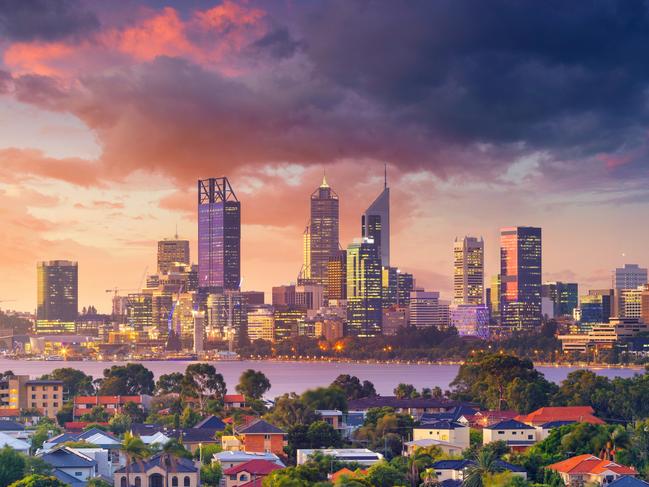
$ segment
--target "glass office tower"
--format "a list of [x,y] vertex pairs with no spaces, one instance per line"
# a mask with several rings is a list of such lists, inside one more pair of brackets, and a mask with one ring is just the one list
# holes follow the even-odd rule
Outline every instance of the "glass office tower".
[[37,262],[37,310],[35,328],[36,333],[74,333],[76,320],[78,315],[78,263],[73,261],[59,260]]
[[479,305],[484,304],[484,243],[482,239],[467,236],[461,239],[456,239],[454,243],[454,294],[453,303],[465,305]]
[[382,267],[390,267],[390,194],[386,179],[383,190],[365,212],[362,216],[362,237],[373,241],[378,248]]
[[305,232],[304,272],[302,276],[312,279],[318,284],[327,285],[327,266],[330,260],[335,259],[339,252],[339,197],[328,184],[324,176],[322,183],[312,194],[310,198],[310,223]]
[[347,303],[348,335],[362,337],[370,337],[380,335],[382,328],[382,272],[381,259],[378,247],[371,239],[363,239],[349,245],[347,251]]

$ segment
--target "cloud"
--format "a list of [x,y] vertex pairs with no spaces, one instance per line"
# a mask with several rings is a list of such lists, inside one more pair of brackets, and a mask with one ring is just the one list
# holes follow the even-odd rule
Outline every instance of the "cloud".
[[9,148],[10,149],[0,149],[0,181],[7,182],[18,182],[26,178],[36,179],[40,178],[57,180],[84,187],[97,185],[101,185],[98,173],[98,167],[90,161],[77,158],[63,158],[59,159],[48,157],[38,150]]

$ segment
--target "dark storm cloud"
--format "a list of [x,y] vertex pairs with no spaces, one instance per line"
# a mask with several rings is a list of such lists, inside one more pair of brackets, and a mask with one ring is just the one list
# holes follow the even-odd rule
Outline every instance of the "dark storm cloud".
[[266,53],[275,58],[287,58],[294,55],[299,46],[298,42],[292,38],[287,28],[277,28],[251,44],[250,49],[251,52],[257,52]]
[[95,14],[86,8],[80,1],[74,0],[0,0],[0,35],[13,40],[24,41],[37,39],[50,41],[70,36],[85,34],[98,28],[99,22]]

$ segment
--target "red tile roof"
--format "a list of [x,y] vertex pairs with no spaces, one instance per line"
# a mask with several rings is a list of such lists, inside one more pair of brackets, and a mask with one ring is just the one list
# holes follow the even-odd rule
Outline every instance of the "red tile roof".
[[340,477],[345,476],[349,478],[354,478],[367,473],[367,469],[357,471],[353,471],[348,468],[344,467],[334,473],[330,475],[330,480],[335,483]]
[[260,477],[244,484],[240,484],[239,487],[262,487],[263,485],[263,477]]
[[18,408],[0,408],[0,417],[18,417],[20,416],[20,412]]
[[551,422],[560,421],[569,421],[582,422],[594,424],[604,424],[604,421],[594,416],[594,411],[592,407],[588,406],[571,406],[569,407],[544,407],[525,415],[518,416],[516,419],[522,422],[534,425],[540,425]]
[[244,403],[245,401],[245,396],[240,394],[235,394],[227,395],[228,394],[224,395],[224,403]]
[[267,460],[254,459],[249,461],[227,469],[222,473],[225,475],[234,475],[241,472],[246,472],[252,475],[268,475],[270,472],[283,468],[275,463]]
[[74,404],[102,405],[109,404],[125,404],[128,402],[133,402],[137,404],[142,404],[141,396],[128,396],[76,396],[74,399]]
[[600,474],[608,470],[620,475],[637,475],[637,471],[632,467],[621,465],[609,460],[604,460],[589,454],[584,454],[553,464],[547,467],[558,472],[569,474]]
[[92,424],[97,424],[108,427],[110,423],[106,422],[66,422],[64,426],[66,431],[81,431],[89,425]]

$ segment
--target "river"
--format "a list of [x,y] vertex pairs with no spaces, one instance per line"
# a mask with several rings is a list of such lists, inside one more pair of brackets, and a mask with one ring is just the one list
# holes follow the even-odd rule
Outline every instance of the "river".
[[[457,373],[459,365],[409,364],[378,364],[323,362],[257,361],[222,361],[212,363],[224,377],[229,391],[233,392],[242,371],[250,368],[262,371],[270,380],[272,388],[266,397],[274,397],[289,392],[300,393],[311,388],[328,385],[340,374],[348,374],[373,382],[378,393],[384,395],[389,395],[398,383],[410,383],[418,388],[438,386],[446,390]],[[126,362],[33,361],[0,359],[0,371],[10,370],[17,374],[38,377],[60,367],[70,367],[81,370],[95,378],[101,377],[104,369],[114,365],[121,365]],[[173,372],[183,372],[191,362],[181,361],[146,361],[141,363],[154,373],[155,377]],[[545,374],[546,378],[557,383],[561,382],[571,372],[579,367],[558,366],[554,367],[540,366],[536,369]],[[631,377],[642,369],[616,368],[595,368],[590,369],[601,375],[611,378],[618,376]]]

